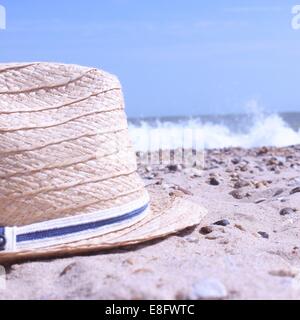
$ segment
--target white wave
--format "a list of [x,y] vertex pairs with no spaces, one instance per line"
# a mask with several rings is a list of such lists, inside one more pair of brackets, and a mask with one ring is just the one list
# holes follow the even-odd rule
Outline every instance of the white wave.
[[[218,124],[210,122],[202,122],[200,118],[181,123],[163,122],[158,121],[155,125],[151,125],[144,121],[140,126],[129,124],[129,130],[136,150],[141,151],[145,151],[157,149],[165,149],[183,147],[183,137],[192,130],[194,132],[193,139],[196,139],[197,149],[200,146],[206,149],[230,147],[242,147],[247,148],[263,146],[274,146],[279,147],[300,144],[300,129],[297,131],[292,129],[279,115],[275,114],[269,115],[255,114],[250,121],[250,125],[245,132],[238,132],[223,124]],[[189,147],[194,146],[195,141],[191,141],[184,147]]]

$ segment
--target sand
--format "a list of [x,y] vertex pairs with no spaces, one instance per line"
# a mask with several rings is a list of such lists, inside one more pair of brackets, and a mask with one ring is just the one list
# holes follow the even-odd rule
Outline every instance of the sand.
[[207,208],[209,213],[199,226],[165,239],[137,246],[109,251],[90,256],[73,257],[48,261],[38,261],[6,266],[6,290],[0,290],[0,299],[246,299],[300,299],[300,145],[288,148],[230,149],[207,151],[205,159],[205,170],[201,171],[191,168],[156,166],[149,168],[140,167],[139,170],[149,188],[165,189],[172,195],[184,192],[192,199]]

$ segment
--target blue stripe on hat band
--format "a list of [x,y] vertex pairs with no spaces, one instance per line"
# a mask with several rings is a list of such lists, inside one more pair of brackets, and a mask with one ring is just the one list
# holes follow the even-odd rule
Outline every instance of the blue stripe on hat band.
[[5,233],[5,229],[4,227],[0,227],[0,251],[4,251],[6,243]]
[[70,226],[68,226],[46,230],[32,232],[24,234],[17,235],[16,239],[17,243],[21,243],[29,241],[41,240],[49,238],[52,238],[74,234],[86,231],[93,230],[106,226],[115,224],[129,220],[141,214],[148,208],[149,204],[147,204],[140,208],[120,216],[92,222]]

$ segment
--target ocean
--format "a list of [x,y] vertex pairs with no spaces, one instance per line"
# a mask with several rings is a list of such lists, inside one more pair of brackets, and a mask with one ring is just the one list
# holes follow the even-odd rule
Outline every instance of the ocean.
[[253,112],[246,114],[207,115],[192,117],[171,117],[157,118],[129,119],[129,131],[135,147],[136,151],[144,151],[182,147],[183,140],[187,141],[186,136],[193,136],[187,147],[194,147],[195,142],[199,148],[209,149],[231,147],[242,147],[247,148],[265,146],[271,146],[282,147],[292,145],[300,144],[300,112],[278,113]]

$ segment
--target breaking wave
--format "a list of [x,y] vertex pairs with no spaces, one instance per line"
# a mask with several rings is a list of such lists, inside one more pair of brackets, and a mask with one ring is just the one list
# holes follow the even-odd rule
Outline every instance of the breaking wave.
[[297,115],[300,121],[300,114],[296,113],[289,116],[285,116],[277,114],[259,114],[240,116],[197,117],[192,119],[185,119],[179,118],[166,120],[160,119],[154,121],[147,120],[130,122],[129,129],[136,150],[141,151],[160,149],[182,147],[184,132],[196,132],[196,140],[197,146],[201,146],[206,149],[230,147],[242,147],[247,148],[265,146],[274,146],[279,147],[300,144],[300,122],[296,122],[293,115]]

